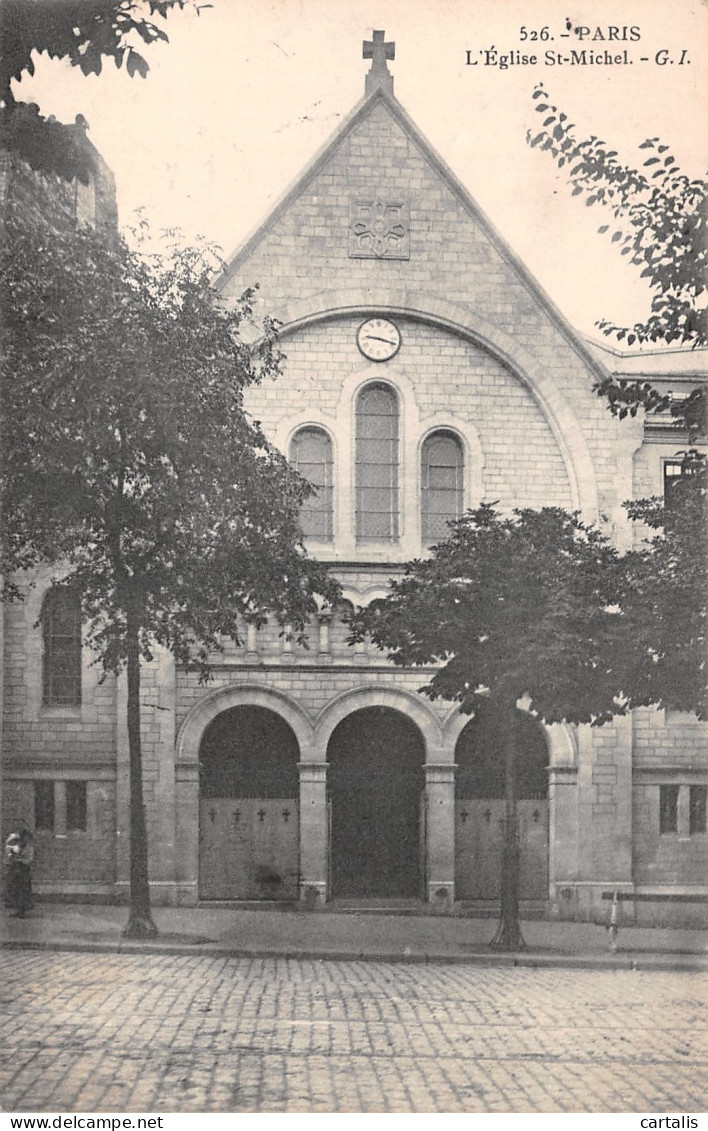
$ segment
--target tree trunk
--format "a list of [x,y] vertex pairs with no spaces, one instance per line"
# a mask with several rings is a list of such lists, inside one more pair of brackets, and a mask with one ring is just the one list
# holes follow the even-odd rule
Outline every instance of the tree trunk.
[[159,933],[151,915],[148,875],[148,847],[143,792],[141,739],[140,728],[140,667],[139,622],[134,614],[129,612],[127,620],[127,719],[130,772],[130,916],[122,935],[129,938],[143,938],[153,936]]
[[520,850],[518,832],[516,769],[518,730],[516,723],[516,705],[503,705],[502,714],[502,728],[505,764],[505,816],[504,843],[502,852],[501,911],[499,924],[490,945],[496,949],[509,950],[522,950],[527,948],[521,933],[519,899],[520,877]]

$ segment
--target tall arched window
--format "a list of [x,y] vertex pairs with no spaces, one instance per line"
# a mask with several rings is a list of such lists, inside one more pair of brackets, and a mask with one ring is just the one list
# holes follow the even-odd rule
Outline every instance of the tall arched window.
[[308,427],[298,431],[291,441],[290,456],[291,465],[316,488],[316,492],[309,496],[302,505],[300,517],[303,535],[321,541],[333,541],[333,464],[331,439],[322,428]]
[[421,512],[422,540],[426,545],[445,538],[449,532],[446,524],[462,515],[463,507],[463,452],[459,439],[451,432],[441,431],[428,436],[422,447],[421,487]]
[[356,540],[362,543],[397,541],[399,533],[398,497],[398,404],[395,392],[387,385],[373,384],[363,389],[358,398],[356,412]]
[[41,619],[44,646],[43,659],[43,704],[50,706],[75,706],[81,704],[81,606],[79,594],[70,588],[56,587],[49,590],[44,600]]

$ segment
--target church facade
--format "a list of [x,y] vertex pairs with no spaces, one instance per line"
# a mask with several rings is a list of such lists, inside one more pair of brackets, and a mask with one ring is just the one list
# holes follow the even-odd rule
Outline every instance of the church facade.
[[[279,320],[285,363],[281,377],[249,391],[248,408],[294,465],[319,488],[302,513],[308,551],[330,565],[342,583],[343,605],[320,612],[303,646],[273,628],[245,629],[242,646],[227,645],[206,688],[163,653],[143,671],[143,745],[154,901],[180,905],[215,900],[301,900],[306,905],[421,902],[438,911],[493,905],[499,895],[504,798],[492,718],[462,716],[453,704],[432,703],[418,693],[426,673],[396,669],[370,644],[347,644],[346,610],[384,597],[390,577],[445,535],[446,522],[485,500],[504,507],[558,505],[606,526],[621,547],[632,541],[622,501],[662,492],[680,467],[677,434],[639,419],[617,422],[591,390],[605,372],[644,376],[667,388],[687,390],[704,377],[699,350],[625,355],[588,343],[570,327],[397,102],[388,65],[393,49],[377,31],[364,52],[372,60],[364,98],[225,269],[217,288],[225,303],[258,281],[258,308]],[[693,716],[645,710],[598,728],[542,725],[526,714],[520,726],[522,899],[535,913],[562,918],[604,918],[603,890],[708,894],[708,733]],[[4,828],[23,820],[37,831],[37,887],[49,895],[93,899],[124,898],[128,882],[128,758],[123,679],[103,682],[81,650],[79,610],[47,606],[48,572],[23,603],[5,610]],[[682,905],[647,904],[643,915],[692,922]]]

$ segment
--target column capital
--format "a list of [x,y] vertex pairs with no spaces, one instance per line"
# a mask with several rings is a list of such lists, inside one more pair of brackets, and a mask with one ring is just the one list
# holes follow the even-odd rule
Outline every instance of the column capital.
[[455,777],[456,765],[453,763],[433,763],[429,762],[424,764],[425,775],[427,783],[438,782],[442,783],[453,782]]
[[326,781],[328,762],[302,761],[297,763],[301,781]]

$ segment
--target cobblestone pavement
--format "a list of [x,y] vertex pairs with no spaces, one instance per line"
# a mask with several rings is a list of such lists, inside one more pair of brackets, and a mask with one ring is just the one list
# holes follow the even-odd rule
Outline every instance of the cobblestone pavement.
[[545,970],[504,968],[154,955],[139,956],[9,951],[4,953],[2,1048],[0,1091],[4,1111],[157,1112],[447,1112],[704,1111],[708,1097],[708,991],[706,975],[693,973]]

